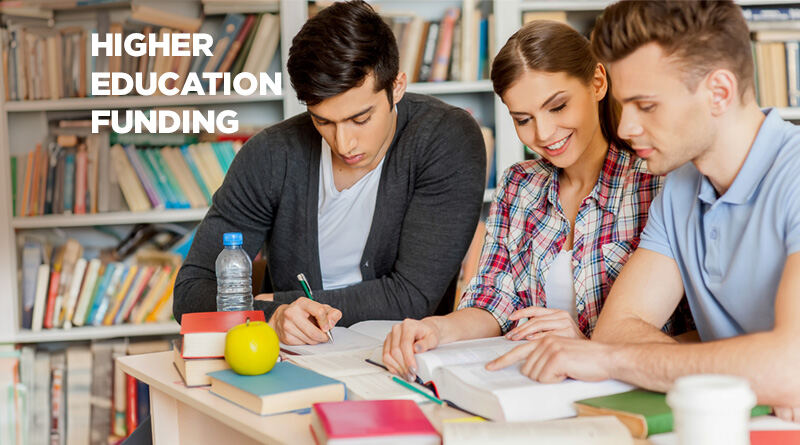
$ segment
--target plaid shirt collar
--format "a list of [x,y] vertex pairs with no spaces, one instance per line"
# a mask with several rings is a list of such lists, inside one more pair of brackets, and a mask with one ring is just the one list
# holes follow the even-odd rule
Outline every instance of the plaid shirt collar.
[[[629,150],[617,148],[613,143],[609,145],[609,150],[600,172],[599,178],[588,197],[595,200],[600,208],[617,216],[625,183],[620,180],[621,175],[627,170],[632,162],[632,154]],[[547,161],[541,165],[548,170],[550,179],[546,184],[536,189],[531,199],[534,208],[542,209],[546,201],[556,208],[560,208],[559,199],[559,182],[558,175],[560,170]]]

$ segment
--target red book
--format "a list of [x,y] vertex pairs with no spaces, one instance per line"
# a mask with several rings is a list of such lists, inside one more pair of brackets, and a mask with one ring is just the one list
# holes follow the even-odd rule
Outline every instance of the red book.
[[129,375],[125,374],[126,380],[127,397],[126,412],[126,431],[129,436],[137,427],[137,383],[135,378]]
[[750,437],[751,445],[795,445],[800,444],[800,430],[769,430],[767,431],[750,431]]
[[49,289],[48,293],[46,310],[43,322],[43,328],[49,329],[53,327],[53,315],[55,308],[55,303],[57,298],[60,281],[60,271],[54,268],[51,273]]
[[227,311],[223,312],[204,312],[183,314],[181,322],[181,333],[183,337],[182,358],[216,358],[224,356],[225,337],[229,329],[237,325],[245,323],[248,318],[252,321],[266,321],[263,311]]
[[312,406],[311,432],[317,445],[328,445],[352,443],[370,443],[364,439],[381,440],[391,439],[392,443],[401,442],[405,444],[425,444],[438,445],[442,441],[439,435],[415,402],[408,400],[364,400],[362,401],[351,401],[316,403]]

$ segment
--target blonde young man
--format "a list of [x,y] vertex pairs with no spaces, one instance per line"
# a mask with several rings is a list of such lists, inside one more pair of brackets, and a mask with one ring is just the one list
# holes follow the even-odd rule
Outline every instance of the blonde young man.
[[[592,38],[594,52],[607,63],[616,96],[623,106],[619,132],[658,175],[669,172],[662,194],[653,201],[641,242],[612,289],[590,341],[551,336],[524,344],[487,366],[495,370],[523,360],[522,372],[540,382],[556,382],[568,377],[583,380],[620,379],[648,389],[666,391],[679,376],[698,373],[726,373],[748,378],[761,403],[773,405],[779,417],[800,422],[800,381],[796,376],[800,361],[800,129],[781,119],[776,110],[760,110],[755,100],[754,73],[747,26],[738,7],[730,1],[619,2],[607,8],[597,23]],[[659,330],[686,293],[702,343],[678,344]]]

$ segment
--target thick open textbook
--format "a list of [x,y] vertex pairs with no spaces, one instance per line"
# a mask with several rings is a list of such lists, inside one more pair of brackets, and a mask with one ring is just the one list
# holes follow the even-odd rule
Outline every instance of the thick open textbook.
[[[492,338],[457,342],[415,355],[417,363],[417,376],[424,382],[433,382],[440,398],[444,399],[460,408],[489,419],[500,421],[521,421],[555,419],[577,415],[572,402],[585,398],[618,393],[630,390],[632,386],[618,381],[586,382],[570,380],[555,384],[540,384],[519,373],[520,363],[500,371],[486,371],[485,364],[522,343],[508,340],[502,337]],[[374,361],[381,361],[381,350],[369,358]]]

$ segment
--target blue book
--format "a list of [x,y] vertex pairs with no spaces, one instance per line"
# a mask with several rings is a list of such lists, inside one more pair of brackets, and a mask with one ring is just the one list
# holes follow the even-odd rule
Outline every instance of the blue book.
[[108,263],[105,268],[105,270],[101,278],[99,278],[92,296],[91,304],[83,324],[86,325],[92,324],[92,322],[95,318],[102,300],[112,276],[114,270],[117,265],[116,263]]
[[484,16],[480,21],[479,30],[478,66],[477,79],[480,80],[489,78],[488,77],[488,19]]
[[142,159],[142,163],[145,167],[145,169],[149,171],[153,177],[154,182],[159,193],[164,197],[166,208],[178,208],[177,200],[169,186],[166,178],[158,169],[152,156],[152,152],[149,148],[143,150],[139,150],[138,153]]
[[210,205],[212,200],[212,196],[205,183],[199,170],[194,158],[189,150],[189,146],[184,144],[180,149],[183,156],[204,196],[205,196],[208,203]]
[[183,190],[180,186],[174,174],[169,168],[162,156],[161,152],[157,149],[150,149],[148,153],[151,163],[159,176],[159,181],[166,181],[165,186],[170,189],[171,194],[175,197],[175,203],[177,208],[190,208],[191,206]]
[[75,171],[75,149],[69,149],[66,153],[65,160],[65,164],[63,188],[63,209],[64,213],[72,213],[73,209],[74,197]]
[[341,401],[345,399],[346,391],[344,383],[285,361],[277,363],[268,373],[255,376],[246,376],[237,374],[230,369],[208,373],[211,381],[211,392],[260,415],[269,415],[307,409],[314,403],[333,401]]

